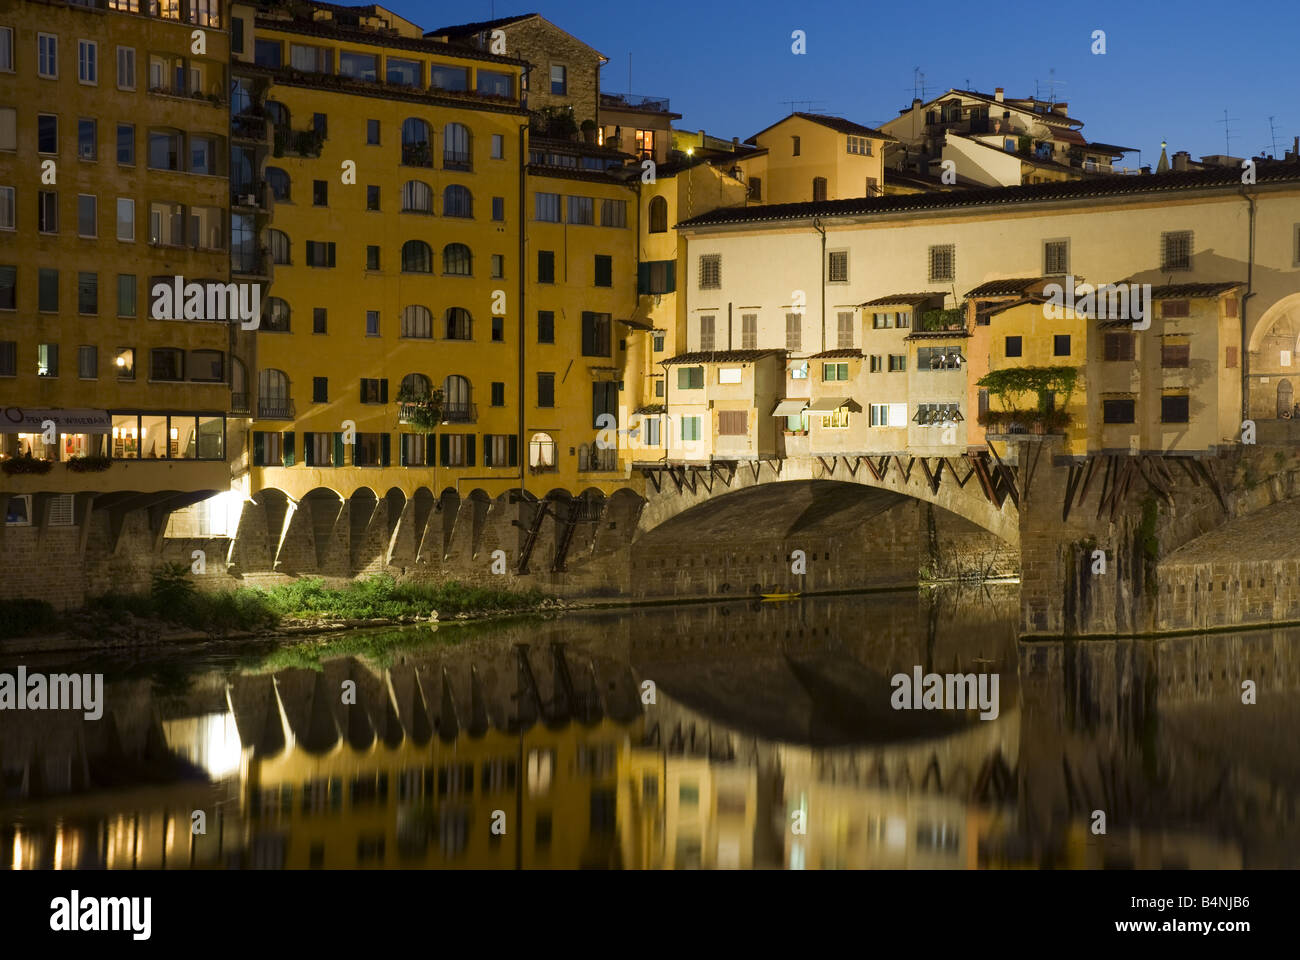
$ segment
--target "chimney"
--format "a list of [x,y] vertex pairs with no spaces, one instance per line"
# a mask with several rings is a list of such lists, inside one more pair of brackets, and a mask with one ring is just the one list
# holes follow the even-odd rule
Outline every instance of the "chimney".
[[1191,157],[1188,151],[1183,150],[1175,153],[1172,159],[1172,163],[1174,171],[1186,171],[1190,169],[1189,165]]
[[912,102],[912,108],[916,109],[922,106],[923,102],[920,98],[915,98]]
[[998,86],[995,90],[995,98],[997,102],[1004,102],[1004,88]]
[[738,136],[733,136],[732,141],[733,147],[733,151],[738,150],[739,144],[739,140]]

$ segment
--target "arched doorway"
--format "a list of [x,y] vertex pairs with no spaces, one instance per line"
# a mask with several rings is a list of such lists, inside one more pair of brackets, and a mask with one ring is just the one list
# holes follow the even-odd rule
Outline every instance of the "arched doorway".
[[1286,379],[1281,379],[1278,384],[1277,391],[1277,417],[1291,419],[1293,408],[1293,387],[1290,381]]

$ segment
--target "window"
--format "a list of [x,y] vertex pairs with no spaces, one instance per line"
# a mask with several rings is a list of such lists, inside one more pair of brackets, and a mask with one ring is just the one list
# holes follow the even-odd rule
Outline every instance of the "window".
[[79,194],[77,199],[78,221],[78,236],[86,238],[95,238],[97,234],[97,198],[93,195]]
[[136,70],[136,52],[134,48],[118,46],[116,50],[117,62],[117,85],[120,89],[133,90],[136,86],[135,74]]
[[327,333],[327,308],[317,307],[313,309],[313,334],[323,334]]
[[38,114],[38,153],[45,154],[58,154],[58,116],[47,114]]
[[850,423],[850,413],[847,406],[841,406],[833,411],[828,415],[821,416],[821,427],[824,429],[845,429],[849,427]]
[[362,378],[360,382],[360,403],[365,404],[380,404],[387,403],[387,392],[388,381],[384,379],[378,379]]
[[346,51],[340,51],[339,58],[339,75],[344,77],[373,82],[378,80],[377,56]]
[[626,201],[607,199],[602,201],[601,210],[601,225],[608,227],[626,227]]
[[122,317],[135,317],[137,310],[137,301],[136,297],[137,281],[136,275],[119,274],[117,278],[117,316]]
[[402,212],[414,212],[432,214],[433,208],[432,189],[425,183],[412,179],[404,184],[402,192]]
[[750,177],[747,186],[747,198],[756,202],[761,202],[762,198],[762,181],[760,177]]
[[1107,361],[1132,361],[1134,357],[1134,338],[1131,332],[1112,332],[1104,334],[1103,359]]
[[870,404],[870,427],[905,427],[907,424],[906,403],[889,403],[887,404]]
[[367,185],[366,190],[366,211],[380,211],[380,187],[375,185]]
[[491,134],[491,159],[504,159],[504,135],[498,134]]
[[827,272],[828,282],[837,283],[848,283],[848,251],[830,251],[828,255],[828,268]]
[[500,317],[491,317],[491,340],[494,342],[504,342],[504,318]]
[[1161,300],[1161,318],[1186,318],[1190,316],[1190,301],[1185,299],[1183,300]]
[[127,198],[117,198],[116,215],[116,235],[118,240],[125,241],[135,241],[135,203],[133,199]]
[[537,341],[540,343],[554,343],[554,311],[539,311],[537,323]]
[[510,74],[478,69],[476,73],[476,92],[483,96],[502,98],[513,98],[513,78]]
[[277,297],[268,297],[265,302],[264,316],[261,321],[259,329],[274,332],[290,332],[291,310],[287,301]]
[[874,373],[883,372],[883,359],[881,355],[871,355],[869,358],[869,372]]
[[666,332],[662,330],[655,330],[653,333],[653,348],[655,352],[662,352],[665,350],[666,336]]
[[134,380],[134,362],[135,352],[133,348],[127,347],[119,347],[116,352],[114,360],[114,365],[119,380]]
[[941,281],[951,281],[955,279],[955,245],[936,245],[929,248],[929,278],[930,282]]
[[594,260],[594,285],[601,287],[608,287],[612,286],[612,257],[608,255],[595,255]]
[[678,368],[678,389],[686,390],[703,389],[704,385],[704,368],[700,366],[683,366]]
[[232,17],[230,31],[230,48],[232,53],[243,54],[245,50],[244,41],[244,18]]
[[718,411],[718,436],[748,436],[748,411]]
[[57,192],[51,191],[38,191],[38,230],[42,233],[56,233],[58,229],[58,215]]
[[681,440],[685,442],[698,441],[700,438],[700,422],[701,418],[697,416],[682,417],[680,421],[680,432]]
[[916,413],[913,420],[922,426],[943,426],[956,423],[963,420],[958,403],[921,403],[916,405]]
[[82,379],[98,379],[98,366],[97,347],[93,345],[83,345],[78,347],[78,376]]
[[50,268],[38,268],[38,311],[43,312],[57,312],[59,297],[59,270]]
[[700,351],[711,351],[715,349],[715,316],[700,316]]
[[718,371],[718,384],[741,384],[743,381],[743,368],[739,367],[721,367]]
[[498,407],[505,406],[505,382],[492,382],[490,386],[490,400],[491,406]]
[[801,350],[802,314],[790,311],[786,316],[786,349],[790,351],[797,351]]
[[757,349],[757,314],[744,314],[742,317],[742,338],[741,349]]
[[158,348],[151,350],[149,380],[154,381],[184,381],[184,352],[178,349],[168,348]]
[[504,210],[505,198],[501,197],[492,197],[492,220],[500,222],[505,220],[505,214]]
[[331,268],[335,266],[335,242],[306,241],[306,262],[308,266]]
[[403,309],[401,320],[400,335],[405,338],[432,339],[432,313],[427,307],[419,305],[409,305]]
[[417,61],[401,59],[390,56],[386,58],[385,66],[387,83],[417,88],[422,87],[423,67],[421,62]]
[[917,371],[960,369],[961,365],[964,360],[961,347],[958,343],[949,345],[917,348]]
[[469,170],[471,166],[471,137],[469,129],[461,123],[449,123],[444,127],[443,136],[443,163],[444,169]]
[[905,372],[907,368],[907,359],[906,355],[888,355],[888,372]]
[[850,312],[840,312],[837,316],[837,346],[841,349],[850,349],[854,347],[854,314]]
[[124,165],[135,165],[135,127],[131,124],[117,124],[117,163]]
[[401,272],[426,273],[432,273],[432,250],[428,244],[420,240],[409,240],[403,244],[401,254]]
[[550,92],[554,95],[567,95],[567,71],[564,65],[556,64],[552,64],[550,68]]
[[1161,236],[1161,269],[1167,271],[1190,270],[1193,238],[1193,231],[1180,231],[1176,232],[1164,232]]
[[650,200],[648,211],[649,215],[649,233],[662,233],[667,232],[668,207],[666,199],[661,196],[656,196]]
[[472,276],[472,255],[468,246],[458,243],[452,243],[445,246],[442,253],[443,265],[443,275],[466,276]]
[[0,309],[12,310],[16,309],[17,266],[8,265],[0,265]]
[[324,180],[313,180],[313,206],[328,206],[328,183]]
[[554,251],[538,250],[538,283],[554,284],[555,280],[555,270]]
[[44,33],[38,33],[38,77],[55,79],[58,75],[57,48],[57,37]]
[[381,270],[380,263],[380,247],[377,245],[367,245],[366,250],[366,270],[377,271]]
[[1044,259],[1044,276],[1063,276],[1069,274],[1069,240],[1048,240],[1043,243]]
[[867,177],[865,181],[865,196],[869,198],[881,196],[881,192],[878,179],[874,177]]
[[1070,356],[1071,350],[1071,339],[1070,335],[1054,335],[1053,355],[1059,357],[1066,357]]
[[539,221],[552,222],[560,222],[560,195],[556,194],[536,192],[535,197],[535,219]]
[[366,145],[380,145],[380,121],[376,119],[366,119]]
[[1166,338],[1162,341],[1161,350],[1161,367],[1166,368],[1186,368],[1190,366],[1190,344],[1183,338]]
[[[537,373],[537,406],[545,408],[554,407],[554,395],[555,373]],[[554,447],[552,443],[551,448],[551,459],[549,463],[554,464]],[[530,462],[537,465],[532,459],[530,454]],[[534,443],[536,443],[536,437],[534,437]],[[548,443],[550,438],[546,437]]]
[[792,156],[799,156],[801,144],[800,137],[796,135],[797,136],[792,136]]
[[493,254],[491,257],[491,277],[495,279],[500,279],[504,278],[504,256],[499,254]]
[[825,201],[827,198],[827,180],[823,177],[814,177],[812,183],[812,198],[814,202]]
[[408,118],[403,121],[401,138],[402,164],[409,166],[432,167],[432,134],[429,126],[424,120],[417,118]]
[[94,272],[79,272],[77,281],[78,297],[78,313],[84,315],[95,315],[99,314],[98,295],[98,275]]
[[580,196],[570,196],[567,198],[568,204],[568,222],[571,224],[590,225],[594,223],[594,213],[593,198]]
[[0,107],[0,151],[15,151],[17,147],[17,113],[14,107]]
[[150,130],[148,134],[148,166],[153,169],[183,171],[183,161],[182,136],[179,132]]
[[369,337],[376,337],[380,335],[380,316],[379,311],[373,310],[367,310],[365,320],[365,335]]
[[14,32],[12,27],[0,27],[0,72],[14,72],[13,49]]
[[430,87],[435,90],[468,91],[468,72],[466,68],[445,66],[440,64],[430,64]]
[[1022,336],[1006,336],[1005,343],[1004,355],[1009,358],[1022,356]]
[[97,120],[81,118],[78,122],[78,159],[92,161],[97,160]]
[[37,358],[37,376],[42,377],[58,377],[58,365],[59,353],[58,344],[42,343],[38,345]]
[[581,343],[582,355],[590,356],[611,357],[611,319],[609,314],[582,311],[582,338]]
[[721,254],[709,254],[699,256],[699,289],[721,289]]
[[868,156],[872,155],[872,144],[870,138],[850,135],[847,138],[847,153]]
[[445,338],[452,340],[472,340],[472,316],[466,308],[456,307],[447,308],[445,316]]
[[1112,399],[1103,399],[1103,423],[1130,424],[1135,422],[1135,400],[1131,398],[1116,398]]
[[837,362],[835,363],[823,363],[822,379],[827,382],[834,381],[848,381],[848,366],[847,362]]
[[267,229],[267,240],[272,263],[280,265],[287,265],[291,263],[290,255],[291,251],[289,236],[282,231],[274,229]]
[[78,75],[80,83],[95,85],[98,81],[97,62],[98,46],[96,41],[78,40]]
[[444,189],[443,204],[443,215],[450,217],[473,218],[473,209],[472,195],[468,188],[461,185],[449,185]]

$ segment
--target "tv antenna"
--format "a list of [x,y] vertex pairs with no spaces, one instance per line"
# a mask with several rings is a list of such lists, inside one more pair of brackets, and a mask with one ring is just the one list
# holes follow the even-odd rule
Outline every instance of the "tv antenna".
[[[1066,81],[1062,81],[1055,78],[1055,68],[1050,68],[1048,85],[1049,87],[1049,101],[1052,106],[1055,106],[1056,100],[1056,86],[1068,85]],[[1035,80],[1035,100],[1041,100],[1041,81]]]
[[817,106],[826,102],[820,99],[786,99],[779,102],[787,105],[790,114],[800,112],[798,108],[802,106],[802,112],[825,112],[824,108]]
[[1229,123],[1238,121],[1240,118],[1230,118],[1228,115],[1229,110],[1225,108],[1224,112],[1224,119],[1216,122],[1224,124],[1225,148],[1225,156],[1230,156],[1231,152],[1230,141],[1235,138],[1231,133]]
[[914,68],[913,84],[912,89],[914,100],[918,98],[924,100],[928,100],[928,90],[925,78],[925,74],[919,66]]
[[1277,159],[1278,153],[1275,126],[1275,116],[1269,116],[1270,139],[1272,146],[1272,157]]

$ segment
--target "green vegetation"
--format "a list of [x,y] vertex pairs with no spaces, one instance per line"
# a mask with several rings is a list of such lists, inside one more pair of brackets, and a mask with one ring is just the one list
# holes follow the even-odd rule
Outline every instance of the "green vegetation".
[[402,385],[396,398],[401,411],[402,422],[421,429],[427,433],[434,432],[442,420],[444,396],[442,388],[433,388],[429,393],[417,393]]
[[925,311],[922,315],[922,331],[940,331],[949,327],[964,325],[965,311],[961,308],[950,308],[948,309],[933,309]]
[[0,639],[14,638],[47,631],[53,628],[57,620],[54,609],[48,602],[35,599],[21,598],[0,601]]

